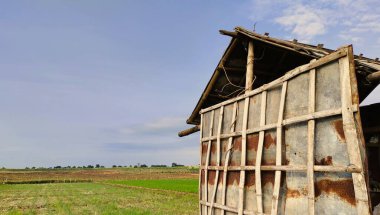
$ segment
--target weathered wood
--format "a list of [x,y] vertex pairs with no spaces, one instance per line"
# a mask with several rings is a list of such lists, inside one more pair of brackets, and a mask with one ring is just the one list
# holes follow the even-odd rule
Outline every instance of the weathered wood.
[[232,52],[239,42],[239,40],[233,38],[224,53],[222,58],[219,62],[217,67],[216,67],[215,71],[201,96],[196,106],[196,107],[187,121],[189,123],[193,122],[194,120],[198,115],[201,110],[203,104],[212,90],[212,89],[214,85],[217,81],[220,74],[220,72],[218,68],[225,63],[226,59],[230,56]]
[[180,137],[186,136],[194,133],[198,131],[200,131],[200,125],[197,125],[188,129],[186,129],[182,131],[179,132],[178,135]]
[[[223,169],[223,175],[222,194],[222,204],[225,205],[226,203],[226,187],[227,181],[228,167],[231,154],[230,151],[232,148],[233,137],[229,137],[227,150],[226,153],[225,163]],[[235,102],[233,108],[232,118],[232,122],[230,131],[233,132],[234,132],[236,123],[237,105],[238,106],[237,102]],[[225,211],[223,209],[222,214],[223,215],[224,215]]]
[[[353,165],[347,166],[332,166],[318,165],[314,165],[314,168],[313,168],[315,172],[344,172],[359,173],[363,170],[362,169]],[[279,166],[273,165],[266,165],[260,167],[261,172],[262,171],[278,171],[299,172],[306,172],[307,170],[307,166],[305,165],[283,165]],[[247,166],[243,167],[237,166],[229,166],[227,171],[243,171],[241,170],[250,171],[254,171],[256,170],[256,166]],[[209,166],[208,169],[211,170],[217,170],[217,169],[221,170],[225,169],[223,167]],[[200,168],[205,169],[205,166]]]
[[[314,215],[315,211],[315,202],[314,179],[314,152],[315,126],[315,122],[313,119],[308,121],[308,136],[307,159],[307,173],[308,201],[308,207],[309,215]],[[316,78],[315,69],[311,69],[309,75],[309,105],[308,109],[309,114],[311,114],[315,112],[315,108]],[[315,61],[314,59],[312,62]]]
[[[201,123],[205,122],[203,120],[203,114],[201,114],[200,123],[200,154],[199,161],[200,167],[202,167],[202,147],[203,141],[202,143],[203,131],[203,124]],[[202,170],[204,169],[200,168],[199,170],[199,174],[198,197],[200,202],[202,199],[201,193],[202,187],[201,180],[202,182]],[[199,214],[202,214],[202,206],[199,202]]]
[[242,95],[226,101],[217,104],[201,110],[200,112],[201,114],[220,107],[224,105],[224,106],[243,99],[260,93],[263,91],[276,87],[283,82],[293,78],[301,74],[310,70],[321,66],[332,61],[340,58],[347,55],[347,52],[346,52],[342,49],[325,56],[321,58],[317,61],[316,62],[300,66],[288,72],[283,76],[273,81],[247,93],[247,94]]
[[254,74],[254,47],[253,42],[251,39],[248,43],[248,53],[247,58],[246,75],[246,82],[245,86],[246,94],[249,90],[250,92],[253,88]]
[[[217,136],[217,166],[220,166],[220,160],[221,142],[220,135],[222,130],[222,126],[224,110],[224,106],[221,106],[219,114]],[[211,201],[211,205],[209,209],[209,215],[213,214],[212,213],[213,208],[213,204],[215,203],[216,194],[218,186],[219,174],[220,174],[219,170],[216,170],[216,175],[214,183],[214,188],[212,197]]]
[[[209,140],[207,150],[206,160],[205,167],[206,167],[205,174],[205,178],[204,193],[204,197],[205,201],[208,201],[208,168],[210,160],[211,146],[212,142],[213,141]],[[211,113],[211,117],[210,122],[211,120],[209,131],[209,135],[211,135],[213,134],[214,116],[215,112],[214,109]],[[205,209],[207,212],[207,207]]]
[[[256,196],[257,198],[257,207],[258,213],[263,213],[262,193],[261,178],[261,173],[260,169],[261,165],[262,155],[264,140],[265,131],[260,131],[259,133],[259,137],[256,157],[255,168],[256,166],[255,175]],[[260,126],[264,126],[265,124],[266,112],[267,92],[268,91],[263,91],[261,95],[261,99],[260,118]]]
[[[337,108],[337,109],[326,110],[312,113],[313,114],[308,114],[283,120],[282,125],[284,126],[302,122],[310,120],[320,119],[322,118],[329,117],[342,114],[342,110],[341,108]],[[273,124],[269,124],[252,129],[247,129],[247,134],[257,133],[258,132],[272,129],[277,127],[278,123],[271,123]],[[240,136],[243,133],[240,131],[238,132],[233,132],[229,134],[223,134],[221,135],[221,139]],[[215,140],[216,140],[217,136],[212,136],[208,137],[202,138],[202,141]],[[359,109],[353,105],[352,110],[355,112]]]
[[[282,141],[283,133],[282,126],[284,111],[285,102],[287,86],[286,80],[283,84],[282,89],[279,109],[277,126],[276,137],[276,166],[281,166],[282,164]],[[278,210],[278,206],[281,177],[281,171],[276,171],[275,174],[275,178],[273,192],[272,205],[272,209],[271,213],[272,215],[276,215]]]
[[367,80],[371,82],[376,82],[380,81],[380,71],[379,71],[372,73],[366,77]]
[[[343,126],[348,152],[350,163],[363,169],[363,162],[361,158],[357,132],[353,114],[354,114],[352,107],[352,94],[350,76],[350,63],[348,57],[343,58],[339,59],[339,64],[341,84],[342,111]],[[371,213],[369,209],[368,194],[364,172],[359,173],[352,173],[355,194],[356,204],[358,214],[366,215]],[[344,48],[347,53],[353,49]]]
[[[246,132],[248,123],[249,101],[249,97],[246,97],[245,99],[243,116],[242,131],[242,141],[241,146],[242,144],[241,155],[241,166],[245,166],[246,164],[246,158],[247,152],[246,148],[247,142],[247,136]],[[240,173],[239,184],[239,189],[238,210],[238,214],[241,215],[243,214],[244,206],[244,192],[245,176],[245,172],[243,169]]]
[[[221,211],[226,211],[236,213],[238,213],[238,210],[232,207],[227,206],[220,204],[216,203],[215,202],[214,207],[223,210]],[[245,215],[260,215],[257,213],[253,212],[255,211],[244,210],[243,213]],[[201,201],[200,202],[201,205],[210,206],[210,203],[209,202]],[[265,214],[260,214],[261,215],[267,215]]]

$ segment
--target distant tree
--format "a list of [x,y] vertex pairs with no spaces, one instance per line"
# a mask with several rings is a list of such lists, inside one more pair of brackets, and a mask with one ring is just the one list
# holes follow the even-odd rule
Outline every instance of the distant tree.
[[77,166],[72,166],[73,169],[77,168],[75,167]]
[[112,168],[116,168],[118,166],[116,165],[112,165]]
[[122,166],[120,165],[117,167],[122,168]]
[[25,167],[25,169],[29,169],[29,167]]
[[94,166],[90,165],[88,165],[87,168],[94,168]]
[[172,163],[172,167],[180,167],[185,166],[180,164],[175,163]]
[[60,166],[56,166],[53,168],[58,169],[63,168]]
[[96,166],[96,168],[100,168],[100,164],[96,164],[95,168]]
[[147,165],[146,164],[142,164],[142,165],[139,166],[143,168],[147,167]]
[[151,167],[167,167],[167,165],[151,165]]
[[4,167],[2,167],[2,169],[7,169]]
[[33,166],[31,169],[35,169],[37,168]]
[[100,165],[100,168],[104,168],[106,167],[102,165],[101,167]]

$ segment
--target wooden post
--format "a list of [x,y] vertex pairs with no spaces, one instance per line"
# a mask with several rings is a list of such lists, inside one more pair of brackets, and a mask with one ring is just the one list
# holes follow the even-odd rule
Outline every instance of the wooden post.
[[247,58],[246,75],[246,83],[245,88],[246,92],[250,91],[253,89],[254,71],[254,49],[253,42],[251,39],[248,44],[248,54]]
[[[284,112],[284,108],[285,104],[287,87],[287,81],[285,81],[282,86],[282,90],[281,94],[279,110],[277,125],[276,136],[276,166],[281,166],[282,164],[282,149],[283,129],[282,125]],[[278,210],[279,194],[281,183],[281,171],[276,171],[275,174],[275,178],[273,191],[272,204],[272,208],[271,215],[276,215],[278,214]]]
[[[315,213],[315,199],[314,176],[314,157],[315,135],[315,119],[314,121],[313,119],[308,121],[308,131],[307,154],[307,178],[308,186],[307,184],[308,190],[308,207],[309,215],[314,215]],[[309,114],[315,113],[315,105],[316,97],[315,99],[316,81],[316,71],[317,70],[313,69],[309,71],[309,105],[308,109]],[[311,62],[311,63],[316,61],[314,58]]]
[[[226,156],[223,171],[224,169],[222,188],[222,205],[225,205],[226,203],[226,190],[227,186],[226,185],[227,181],[228,167],[231,154],[230,150],[232,150],[232,147],[233,137],[229,137],[228,142],[228,146],[226,152],[227,153]],[[237,110],[238,103],[236,101],[233,106],[232,119],[232,123],[230,127],[230,131],[232,134],[235,130]],[[225,214],[225,210],[223,210],[221,214],[223,215]]]

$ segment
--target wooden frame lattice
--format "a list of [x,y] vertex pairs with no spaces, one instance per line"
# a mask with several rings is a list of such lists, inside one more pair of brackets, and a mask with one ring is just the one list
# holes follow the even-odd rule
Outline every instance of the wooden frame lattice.
[[[358,105],[352,103],[351,81],[348,73],[350,65],[349,59],[352,51],[350,47],[345,47],[318,60],[314,60],[289,72],[280,78],[259,88],[240,96],[205,109],[201,110],[201,143],[207,142],[207,148],[205,164],[200,166],[200,178],[204,175],[204,186],[200,182],[199,187],[203,191],[200,197],[200,213],[213,214],[215,208],[220,209],[222,214],[229,212],[240,214],[278,214],[282,172],[305,172],[307,179],[307,191],[308,213],[315,214],[315,172],[343,172],[352,173],[357,209],[360,214],[369,214],[369,208],[367,188],[364,175],[363,162],[360,153],[357,130],[353,116],[358,110]],[[334,116],[341,116],[344,123],[344,133],[346,138],[348,155],[351,164],[347,166],[337,165],[315,165],[314,156],[316,121]],[[338,61],[340,70],[342,107],[326,110],[316,111],[316,69],[332,61]],[[283,165],[282,152],[284,127],[299,123],[307,123],[307,161],[305,165]],[[304,73],[308,73],[309,84],[308,89],[308,109],[307,114],[284,119],[284,110],[287,93],[288,81]],[[275,171],[271,211],[264,211],[261,178],[261,171]],[[265,132],[272,129],[276,130],[276,144],[275,165],[262,165],[262,161]],[[267,91],[281,86],[280,100],[278,109],[277,122],[266,124]],[[246,171],[255,171],[255,184],[256,206],[255,211],[247,210],[244,204]],[[237,207],[226,206],[228,172],[239,171],[238,196]],[[261,95],[259,126],[255,128],[248,128],[248,123],[250,99],[256,95]],[[247,165],[247,135],[257,133],[259,135],[255,165]],[[234,139],[241,136],[241,155],[240,166],[229,166]],[[229,133],[223,135],[222,130],[225,107],[233,103],[232,118]],[[241,126],[241,131],[236,131],[236,122],[238,117],[238,102],[244,100],[244,105]],[[208,171],[216,171],[211,199],[208,195]],[[216,166],[210,166],[210,156],[211,144],[216,139]],[[221,165],[221,139],[228,139],[226,154],[223,167]],[[223,172],[221,195],[221,203],[216,202],[220,173]],[[219,109],[217,133],[213,135],[214,117],[216,109]],[[208,128],[202,128],[206,113],[210,114],[210,123]],[[209,135],[204,138],[202,131],[209,128]]]

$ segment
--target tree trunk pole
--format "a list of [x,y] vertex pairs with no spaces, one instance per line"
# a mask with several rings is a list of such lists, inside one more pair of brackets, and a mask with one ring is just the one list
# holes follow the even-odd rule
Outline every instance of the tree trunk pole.
[[246,94],[249,90],[250,92],[253,88],[254,74],[254,49],[253,42],[251,39],[248,44],[248,54],[247,58],[246,75],[246,86],[245,84]]

